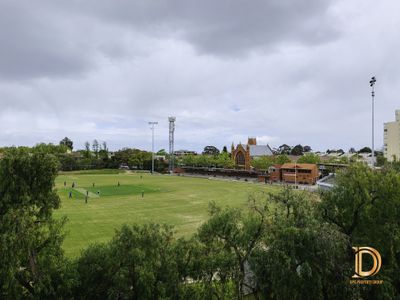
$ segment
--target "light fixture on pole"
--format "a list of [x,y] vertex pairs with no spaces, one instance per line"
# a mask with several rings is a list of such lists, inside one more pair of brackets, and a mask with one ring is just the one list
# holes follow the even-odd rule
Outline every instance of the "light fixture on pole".
[[371,164],[373,168],[375,166],[375,162],[374,143],[374,100],[375,94],[374,87],[376,80],[375,76],[373,76],[370,81],[371,92],[372,100],[372,144],[371,153],[372,153],[371,160]]
[[159,122],[149,122],[147,123],[151,126],[150,128],[152,131],[152,163],[151,174],[155,173],[154,172],[154,133],[155,125],[159,124],[157,123]]

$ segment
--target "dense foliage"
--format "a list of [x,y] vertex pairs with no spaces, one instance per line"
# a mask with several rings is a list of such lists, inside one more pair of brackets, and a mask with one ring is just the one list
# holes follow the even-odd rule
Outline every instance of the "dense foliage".
[[321,162],[320,159],[320,158],[317,154],[311,153],[305,153],[304,155],[300,157],[297,161],[299,163],[308,163],[317,164]]
[[269,167],[272,166],[276,164],[281,165],[285,163],[291,162],[290,158],[287,155],[283,154],[279,154],[281,155],[265,156],[259,157],[255,159],[253,159],[251,163],[252,167],[253,167],[258,170],[268,170]]
[[181,158],[178,162],[181,166],[203,167],[207,167],[228,168],[226,169],[234,168],[234,163],[229,153],[224,152],[213,155],[208,155],[204,154],[200,155],[187,155]]

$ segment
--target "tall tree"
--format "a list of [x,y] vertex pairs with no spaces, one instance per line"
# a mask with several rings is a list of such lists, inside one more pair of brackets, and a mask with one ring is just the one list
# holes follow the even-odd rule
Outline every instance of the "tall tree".
[[[249,210],[244,213],[242,209],[232,208],[228,208],[222,209],[214,204],[210,204],[210,209],[211,217],[199,230],[198,236],[200,241],[204,246],[204,258],[209,260],[214,267],[214,272],[219,269],[219,275],[222,285],[233,283],[235,288],[232,295],[227,288],[217,289],[210,286],[217,295],[217,298],[243,299],[246,289],[254,292],[254,296],[258,299],[256,291],[257,289],[256,284],[249,279],[246,275],[249,271],[248,262],[253,252],[257,249],[263,247],[261,241],[267,222],[267,205],[258,202],[255,197],[249,197]],[[208,281],[207,277],[212,276],[209,272],[203,280]],[[207,255],[212,252],[214,255]]]
[[65,137],[65,138],[61,140],[59,144],[62,145],[66,146],[68,149],[73,150],[73,141],[71,140],[67,137]]
[[206,146],[204,149],[202,154],[205,155],[214,155],[214,156],[219,154],[220,153],[219,149],[214,146]]
[[95,153],[96,158],[98,157],[99,149],[100,151],[99,142],[98,143],[97,139],[94,139],[92,144],[92,148],[94,155]]
[[374,277],[385,280],[385,289],[366,289],[363,293],[363,299],[395,299],[400,293],[400,233],[399,229],[400,211],[400,174],[389,168],[377,172],[362,164],[353,164],[347,169],[337,174],[335,187],[331,190],[322,194],[321,208],[325,220],[336,227],[339,231],[346,235],[349,241],[347,245],[348,250],[347,263],[354,264],[354,256],[350,247],[362,245],[368,245],[378,250],[381,256],[384,268]]
[[349,278],[347,272],[349,264],[343,264],[346,253],[346,236],[336,231],[334,226],[327,224],[322,219],[318,209],[318,202],[305,193],[296,193],[290,188],[285,188],[281,192],[269,195],[268,203],[272,204],[274,208],[267,217],[269,225],[263,236],[261,244],[266,246],[257,248],[249,260],[259,288],[266,299],[350,299],[353,295],[348,283]]
[[87,140],[85,143],[85,149],[84,154],[85,158],[90,158],[91,156],[90,144]]
[[372,153],[371,148],[369,147],[365,147],[361,148],[358,152],[359,153]]
[[299,144],[297,145],[296,146],[292,148],[290,153],[291,155],[295,155],[298,156],[303,154],[304,150],[302,145]]
[[108,152],[107,142],[105,141],[103,141],[102,144],[102,149],[101,150]]
[[1,247],[0,264],[0,298],[4,299],[19,298],[55,298],[60,293],[64,293],[68,297],[67,290],[61,290],[69,284],[69,280],[66,276],[66,264],[61,246],[62,238],[61,230],[64,220],[55,221],[52,217],[52,211],[60,206],[60,200],[54,188],[54,182],[58,169],[58,163],[54,156],[45,152],[40,148],[24,149],[12,148],[8,150],[0,161],[0,243]]

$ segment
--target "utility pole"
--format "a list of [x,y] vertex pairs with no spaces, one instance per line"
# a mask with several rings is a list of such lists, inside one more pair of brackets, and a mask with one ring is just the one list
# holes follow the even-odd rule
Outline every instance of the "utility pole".
[[154,172],[154,133],[155,125],[159,124],[157,123],[159,122],[149,122],[147,123],[151,126],[150,128],[152,131],[152,165],[151,174],[155,173]]
[[372,154],[371,159],[372,159],[371,163],[373,169],[375,165],[375,161],[374,144],[374,102],[375,94],[374,87],[376,80],[375,76],[373,77],[372,77],[369,83],[370,83],[372,100],[372,146],[371,150]]

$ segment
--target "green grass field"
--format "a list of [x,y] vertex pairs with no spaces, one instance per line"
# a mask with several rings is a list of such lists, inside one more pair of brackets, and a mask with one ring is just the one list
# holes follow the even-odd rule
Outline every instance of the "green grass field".
[[[164,175],[153,175],[147,174],[118,172],[114,171],[90,171],[62,173],[57,177],[56,186],[62,201],[62,207],[54,213],[56,217],[67,216],[68,222],[65,227],[67,235],[63,245],[67,255],[71,257],[78,255],[80,251],[92,243],[108,241],[122,224],[154,222],[174,225],[178,236],[188,236],[194,233],[200,224],[208,218],[208,203],[212,200],[222,206],[245,206],[250,193],[258,191],[272,191],[275,187],[245,182],[236,182]],[[87,205],[85,199],[87,191],[89,196]],[[75,189],[71,188],[72,181],[76,184]],[[72,191],[72,199],[69,198],[69,191]],[[67,187],[63,187],[66,180]]]

